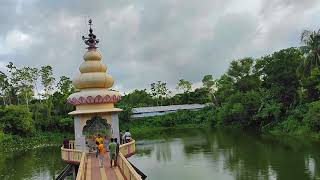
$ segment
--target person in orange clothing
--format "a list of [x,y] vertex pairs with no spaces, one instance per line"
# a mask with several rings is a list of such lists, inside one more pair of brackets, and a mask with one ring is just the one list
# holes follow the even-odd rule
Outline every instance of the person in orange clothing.
[[99,151],[98,155],[99,163],[99,167],[104,167],[104,163],[105,159],[104,155],[105,151],[103,143],[99,143],[98,140],[96,143],[98,147],[98,153]]

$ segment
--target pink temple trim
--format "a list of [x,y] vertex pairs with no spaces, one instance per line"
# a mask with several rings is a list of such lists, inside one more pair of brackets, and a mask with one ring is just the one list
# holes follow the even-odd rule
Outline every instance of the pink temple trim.
[[103,97],[100,95],[98,95],[95,97],[90,96],[86,97],[82,97],[82,96],[77,99],[76,97],[71,98],[67,100],[68,103],[73,105],[88,104],[94,104],[111,103],[115,103],[121,100],[121,96],[113,95],[111,97],[108,95],[107,95]]

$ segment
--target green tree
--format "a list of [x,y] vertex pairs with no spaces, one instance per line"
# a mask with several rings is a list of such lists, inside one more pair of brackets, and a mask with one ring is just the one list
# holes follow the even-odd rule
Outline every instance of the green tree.
[[318,68],[313,68],[310,75],[306,77],[303,77],[301,81],[302,88],[301,89],[302,99],[307,102],[314,101],[318,100],[320,97],[320,69]]
[[27,107],[28,108],[30,100],[33,98],[34,94],[34,89],[36,84],[37,78],[37,69],[35,68],[26,67],[18,68],[11,62],[7,65],[8,70],[9,68],[10,78],[9,82],[12,89],[8,92],[12,92],[17,96],[18,100],[18,104],[21,103],[21,104],[26,103]]
[[263,57],[257,61],[256,69],[257,73],[262,79],[262,88],[270,90],[271,96],[279,102],[283,104],[286,109],[298,103],[298,93],[300,81],[299,77],[296,72],[300,62],[303,56],[303,54],[301,50],[297,48],[287,48],[289,49],[284,49],[274,53],[271,55]]
[[226,98],[233,94],[235,92],[235,88],[233,84],[233,81],[231,77],[225,74],[221,76],[220,79],[218,79],[216,84],[217,88],[217,89],[214,94],[216,98],[215,99],[215,104],[217,105],[221,105],[224,101],[225,103]]
[[188,81],[183,79],[180,79],[177,85],[176,89],[178,90],[182,90],[184,92],[178,95],[181,100],[179,101],[184,104],[188,104],[191,103],[190,98],[190,93],[192,86],[191,82]]
[[42,84],[44,88],[45,94],[44,92],[44,97],[48,100],[51,93],[52,89],[53,90],[55,79],[53,76],[52,67],[50,66],[42,66],[40,70],[41,80]]
[[307,57],[302,62],[300,68],[300,73],[301,71],[303,75],[307,76],[311,74],[312,69],[317,67],[318,69],[320,66],[320,30],[316,31],[304,30],[301,35],[301,42],[305,45],[302,49],[306,52]]
[[9,100],[10,104],[19,104],[20,102],[19,95],[18,97],[19,87],[19,79],[16,66],[11,62],[8,62],[10,63],[6,66],[8,69],[9,74],[10,72],[9,78],[10,76],[9,80],[10,88],[9,93],[10,91]]
[[178,90],[182,90],[184,92],[182,93],[187,93],[191,91],[192,86],[191,82],[183,79],[180,79],[177,85],[176,89]]
[[72,82],[69,77],[63,76],[61,76],[59,82],[57,84],[58,90],[63,94],[68,96],[74,92],[75,92],[75,89],[73,85],[72,86]]
[[244,92],[250,90],[259,88],[260,84],[260,80],[258,76],[255,72],[254,59],[250,58],[243,58],[243,59],[232,61],[229,68],[227,72],[227,74],[232,80],[234,84],[237,89]]
[[320,101],[316,101],[314,102],[309,104],[309,109],[303,120],[312,131],[319,132],[320,130]]
[[3,131],[6,133],[10,133],[18,135],[27,136],[31,135],[35,132],[34,123],[32,119],[32,116],[28,109],[24,106],[7,106],[2,109],[0,109],[0,123],[1,121],[3,127]]
[[205,75],[202,80],[203,85],[206,89],[210,89],[210,90],[214,88],[215,82],[212,75]]
[[153,97],[157,99],[157,106],[158,104],[158,98],[160,101],[160,105],[162,105],[164,99],[167,95],[169,90],[168,91],[167,84],[167,83],[159,81],[156,82],[158,83],[152,83],[151,86],[151,93]]
[[132,112],[132,106],[129,104],[123,104],[119,105],[119,107],[120,108],[124,111],[120,112],[119,116],[119,120],[122,122],[129,122],[131,118]]
[[243,127],[258,127],[260,126],[260,122],[255,120],[254,115],[258,112],[261,102],[261,95],[259,92],[255,91],[241,92],[237,91],[237,92],[226,98],[226,100],[221,107],[217,108],[216,113],[216,119],[219,125],[233,125]]
[[8,78],[6,74],[0,71],[0,96],[2,96],[3,101],[3,105],[7,105],[8,104],[6,98],[7,100],[7,96],[9,92],[9,87],[10,89],[9,85]]
[[139,90],[137,89],[132,92],[122,97],[121,101],[118,104],[121,106],[129,105],[132,107],[141,107],[152,106],[156,104],[155,100],[152,97],[146,90],[147,89],[141,90]]
[[211,102],[216,102],[216,100],[214,92],[216,87],[215,88],[216,84],[216,80],[215,82],[212,75],[205,75],[202,80],[203,86],[206,91],[207,91],[207,95]]
[[34,91],[37,79],[38,78],[37,73],[38,72],[36,68],[24,67],[20,69],[16,69],[16,70],[20,92],[25,98],[25,101],[28,109],[29,106],[29,101],[33,98],[34,94]]
[[41,80],[41,82],[44,88],[44,92],[45,91],[43,95],[46,100],[46,101],[48,108],[48,112],[47,114],[49,119],[51,119],[51,118],[52,100],[50,99],[51,91],[53,90],[55,79],[53,76],[52,67],[50,66],[42,66],[40,70]]

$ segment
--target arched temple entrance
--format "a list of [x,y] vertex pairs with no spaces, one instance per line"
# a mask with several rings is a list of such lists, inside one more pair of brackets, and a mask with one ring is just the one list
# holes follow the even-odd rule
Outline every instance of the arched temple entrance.
[[110,124],[108,124],[107,120],[102,118],[101,116],[95,116],[88,120],[87,119],[86,124],[83,128],[83,134],[85,137],[86,144],[89,151],[93,151],[94,147],[96,146],[95,143],[95,139],[97,135],[98,134],[99,134],[103,137],[108,137],[109,139],[112,135],[112,131],[113,132]]
[[107,123],[107,120],[99,116],[96,116],[92,118],[91,119],[86,121],[86,124],[83,128],[83,133],[86,137],[87,136],[98,134],[101,134],[110,136],[112,133],[111,129],[111,125]]

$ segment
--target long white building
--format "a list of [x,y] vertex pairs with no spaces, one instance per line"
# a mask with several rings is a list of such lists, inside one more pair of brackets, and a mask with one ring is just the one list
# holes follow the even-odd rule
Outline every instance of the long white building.
[[134,118],[146,117],[163,115],[166,114],[174,112],[176,112],[179,110],[198,110],[202,109],[207,106],[209,105],[207,104],[185,104],[183,105],[178,105],[162,106],[146,107],[134,108],[132,109],[132,113],[133,113],[131,117]]

